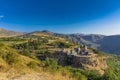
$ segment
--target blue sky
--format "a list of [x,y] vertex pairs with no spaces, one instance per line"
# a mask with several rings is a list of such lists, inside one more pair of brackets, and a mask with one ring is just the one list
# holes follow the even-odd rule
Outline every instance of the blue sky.
[[102,34],[109,35],[120,34],[120,0],[0,0],[0,27],[8,29],[17,31],[28,32],[36,30],[49,30],[54,32],[65,33],[76,33],[95,34]]

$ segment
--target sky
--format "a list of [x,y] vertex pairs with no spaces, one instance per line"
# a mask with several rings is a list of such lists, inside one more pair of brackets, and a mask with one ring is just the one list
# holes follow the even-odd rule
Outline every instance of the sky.
[[24,32],[28,32],[42,30],[48,30],[53,32],[64,33],[75,33],[94,34],[98,34],[109,35],[120,34],[120,0],[0,0],[0,27],[3,28],[16,31]]

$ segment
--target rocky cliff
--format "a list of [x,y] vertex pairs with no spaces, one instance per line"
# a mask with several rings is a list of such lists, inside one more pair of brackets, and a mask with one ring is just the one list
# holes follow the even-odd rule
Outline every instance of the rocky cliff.
[[89,57],[79,56],[73,56],[72,64],[73,63],[72,65],[73,67],[82,68],[86,70],[97,70],[102,74],[104,74],[104,71],[107,67],[106,61],[104,57],[99,57],[96,55],[94,55]]
[[70,65],[73,67],[78,68],[84,69],[87,70],[97,70],[101,73],[99,74],[104,74],[104,70],[107,68],[106,57],[100,56],[96,55],[98,54],[93,54],[89,56],[75,55],[70,55],[72,56],[68,55],[70,56],[66,55],[68,54],[62,53],[58,55],[58,63],[63,66]]

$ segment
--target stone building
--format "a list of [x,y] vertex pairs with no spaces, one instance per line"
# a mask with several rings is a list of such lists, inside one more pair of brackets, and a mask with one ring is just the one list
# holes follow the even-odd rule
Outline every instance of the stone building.
[[85,56],[89,56],[93,54],[90,50],[88,50],[87,46],[83,45],[85,46],[81,48],[82,47],[79,47],[71,49],[67,49],[57,50],[58,53],[64,53],[68,55],[68,56],[72,55]]

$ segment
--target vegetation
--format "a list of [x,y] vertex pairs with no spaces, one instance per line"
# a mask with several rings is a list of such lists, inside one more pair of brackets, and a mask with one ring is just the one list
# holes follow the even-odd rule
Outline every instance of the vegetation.
[[107,80],[120,80],[120,75],[119,77],[120,71],[120,56],[112,56],[112,57],[107,60],[107,61],[109,68],[106,70],[104,75],[103,76],[104,79]]
[[[41,62],[39,62],[43,64],[43,66],[41,66],[41,68],[44,68],[42,69],[46,71],[44,72],[48,71],[46,72],[51,72],[55,74],[58,73],[62,74],[64,76],[68,76],[76,79],[79,80],[92,80],[96,78],[96,80],[97,80],[98,76],[94,75],[96,74],[91,73],[88,71],[83,70],[70,67],[70,66],[63,67],[59,65],[58,66],[57,60],[56,60],[52,58],[46,58],[46,60]],[[18,66],[22,65],[22,62],[20,61],[24,61],[20,59],[20,54],[30,57],[33,57],[33,55],[31,55],[26,49],[25,52],[21,53],[18,54],[18,52],[14,50],[13,49],[8,47],[1,43],[2,44],[0,44],[2,48],[0,48],[4,51],[2,51],[0,55],[2,59],[4,59],[8,65],[11,65],[16,64]],[[39,67],[40,69],[40,67],[36,61],[31,61],[26,64],[25,65],[29,67],[31,69],[37,70]],[[46,50],[41,51],[41,50],[37,52],[44,54],[43,53],[47,52],[46,51]],[[5,53],[4,56],[2,53]],[[4,52],[5,51],[7,52]],[[90,79],[89,78],[90,76]]]
[[55,71],[60,72],[64,75],[68,75],[68,74],[73,77],[77,79],[78,80],[101,80],[102,76],[100,75],[98,71],[88,71],[76,68],[72,68],[71,66],[67,66],[63,67],[57,64],[57,61],[53,59],[47,58],[44,62],[45,66],[44,64],[45,71],[46,70],[52,71],[53,74]]
[[51,44],[51,45],[61,48],[71,48],[69,47],[73,46],[73,44],[68,42],[69,43],[65,42],[57,41]]
[[13,65],[19,63],[20,62],[20,58],[17,56],[20,56],[16,53],[18,52],[6,46],[2,43],[0,43],[0,58],[1,58],[6,61],[9,65]]
[[32,61],[31,61],[26,65],[30,68],[36,70],[38,69],[38,66],[36,62]]
[[[105,73],[106,74],[102,75],[97,71],[93,70],[86,70],[75,68],[74,68],[71,66],[64,66],[58,65],[58,63],[57,59],[54,58],[55,55],[52,55],[52,57],[49,57],[50,56],[48,55],[53,53],[52,50],[60,49],[65,48],[70,48],[76,45],[74,42],[69,42],[65,39],[63,39],[53,36],[49,36],[45,34],[44,37],[40,36],[39,37],[37,32],[37,36],[33,35],[28,35],[17,37],[4,38],[0,38],[0,72],[4,70],[11,69],[9,68],[14,68],[19,71],[28,69],[38,71],[49,72],[53,74],[51,75],[55,75],[60,74],[63,78],[63,76],[67,76],[68,78],[68,80],[105,80],[120,80],[119,73],[120,75],[120,58],[119,56],[111,55],[107,55],[109,54],[93,49],[89,49],[91,50],[95,53],[99,55],[100,56],[108,56],[107,61],[108,67],[105,71]],[[38,60],[37,56],[45,56],[45,58],[44,60]],[[6,41],[9,42],[13,42],[13,44],[5,45]],[[46,57],[47,54],[48,57]],[[56,80],[58,80],[57,78]],[[65,80],[64,78],[63,80]]]
[[25,41],[27,40],[22,38],[16,37],[5,37],[7,38],[4,37],[2,38],[0,38],[0,41]]

